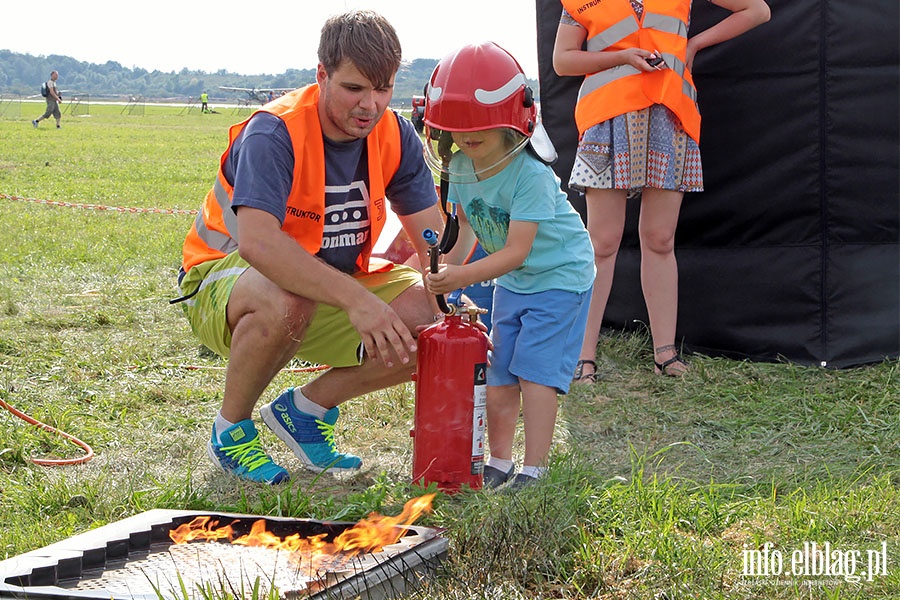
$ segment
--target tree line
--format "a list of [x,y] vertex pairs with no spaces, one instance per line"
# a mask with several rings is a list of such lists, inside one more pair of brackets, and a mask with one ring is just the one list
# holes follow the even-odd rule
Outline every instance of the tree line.
[[[128,68],[115,61],[108,61],[103,64],[90,63],[59,55],[37,56],[0,50],[0,92],[6,95],[37,96],[42,82],[47,80],[52,69],[60,73],[59,86],[68,97],[86,96],[115,99],[139,97],[149,100],[185,101],[196,98],[205,90],[212,99],[233,99],[236,94],[220,90],[219,86],[255,88],[261,90],[272,88],[295,88],[315,82],[315,69],[290,69],[278,75],[244,75],[223,70],[212,73],[184,68],[177,72],[149,71],[138,67]],[[394,100],[408,104],[412,95],[420,95],[438,61],[437,59],[416,59],[402,65],[395,81]]]

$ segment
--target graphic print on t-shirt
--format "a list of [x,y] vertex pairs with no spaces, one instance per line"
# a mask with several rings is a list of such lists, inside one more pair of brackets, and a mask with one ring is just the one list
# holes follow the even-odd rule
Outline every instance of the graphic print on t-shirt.
[[322,244],[318,256],[337,269],[352,274],[356,269],[356,260],[365,244],[368,243],[370,232],[369,198],[367,189],[363,181],[356,181],[348,185],[325,186],[325,218]]
[[489,253],[497,252],[505,246],[510,222],[510,214],[501,208],[489,205],[480,197],[474,197],[466,209],[466,215],[482,246]]

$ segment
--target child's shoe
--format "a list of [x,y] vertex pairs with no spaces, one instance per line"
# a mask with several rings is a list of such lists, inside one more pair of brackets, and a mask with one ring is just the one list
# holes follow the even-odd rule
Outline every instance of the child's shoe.
[[494,489],[503,485],[513,477],[514,468],[511,468],[507,473],[497,468],[486,464],[483,471],[483,489]]

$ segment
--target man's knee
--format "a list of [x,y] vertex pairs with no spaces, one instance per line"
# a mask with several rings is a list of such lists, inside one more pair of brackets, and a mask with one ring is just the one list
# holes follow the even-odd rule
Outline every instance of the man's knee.
[[236,330],[239,323],[249,318],[254,325],[273,337],[300,341],[316,310],[316,303],[311,300],[291,293],[273,286],[263,293],[243,294],[239,297],[233,294],[228,303],[229,322],[233,323],[232,330]]
[[418,326],[433,323],[434,309],[428,293],[422,283],[416,283],[405,290],[390,303],[391,307],[404,322],[414,335]]

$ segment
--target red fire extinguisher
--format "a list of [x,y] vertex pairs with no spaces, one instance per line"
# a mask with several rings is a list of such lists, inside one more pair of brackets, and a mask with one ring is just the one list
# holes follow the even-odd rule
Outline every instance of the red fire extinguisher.
[[[486,376],[488,343],[484,332],[475,325],[478,315],[487,311],[474,306],[449,306],[439,296],[441,308],[446,314],[444,319],[421,332],[418,337],[417,368],[413,378],[416,384],[414,426],[410,434],[414,438],[412,481],[425,485],[435,482],[440,490],[450,492],[458,491],[464,484],[476,490],[482,487],[483,475],[486,408]],[[432,272],[437,268],[437,251],[434,244],[429,241],[432,246]]]

